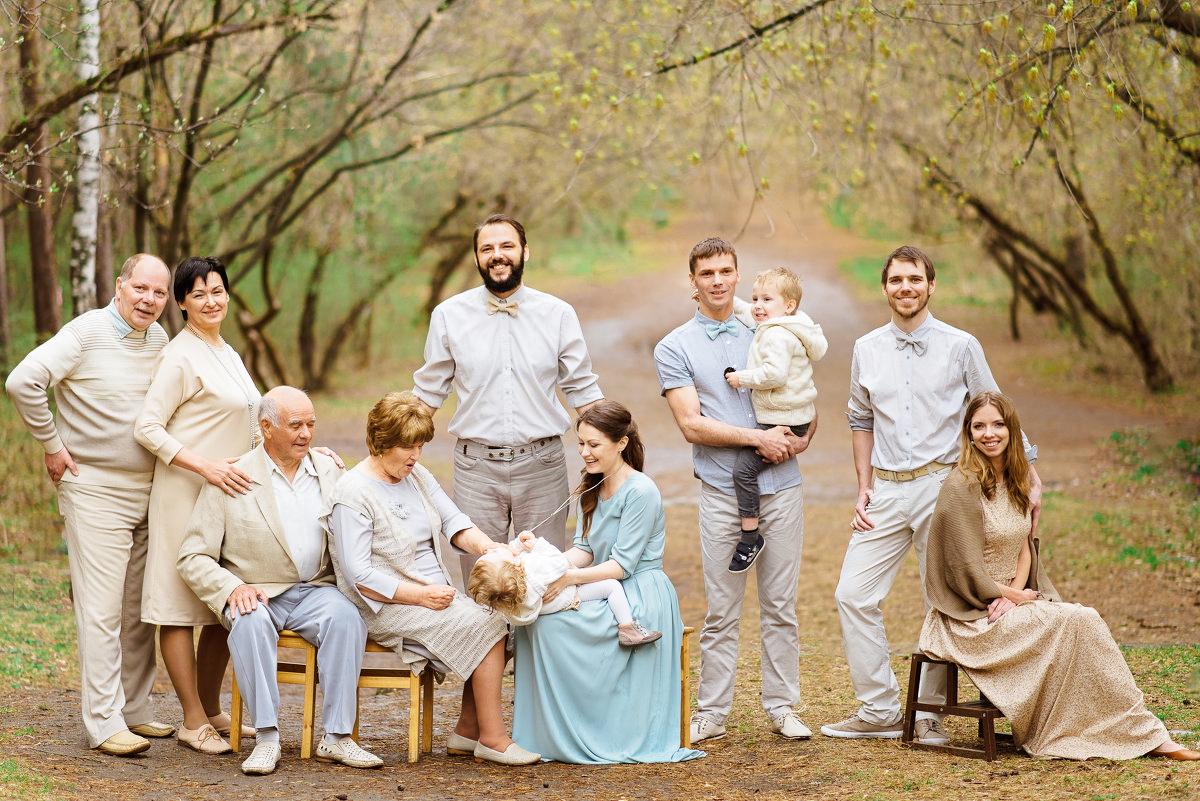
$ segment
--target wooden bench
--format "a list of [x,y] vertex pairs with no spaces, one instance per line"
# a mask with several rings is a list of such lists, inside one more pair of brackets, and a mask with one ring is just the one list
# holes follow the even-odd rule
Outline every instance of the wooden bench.
[[[997,739],[1012,741],[1011,734],[995,732],[994,721],[1005,716],[981,692],[979,700],[958,702],[958,665],[952,662],[931,659],[919,653],[914,653],[911,658],[907,700],[903,721],[902,742],[919,749],[947,753],[972,758],[994,761],[997,757]],[[938,713],[947,716],[959,716],[977,719],[979,736],[983,742],[983,748],[969,748],[960,746],[927,744],[914,739],[916,716],[917,711]],[[944,665],[947,671],[946,704],[921,703],[918,699],[921,674],[926,665]]]
[[[408,762],[418,762],[420,750],[430,754],[432,748],[433,718],[433,673],[430,669],[415,675],[406,667],[362,667],[358,682],[358,688],[409,689]],[[277,682],[284,684],[303,685],[301,759],[312,757],[315,718],[316,686],[319,682],[316,648],[290,629],[279,633],[279,648],[304,650],[304,663],[280,660],[277,667]],[[235,670],[232,689],[230,744],[235,752],[240,750],[242,703]],[[393,652],[369,639],[365,649],[365,653],[391,653]],[[357,742],[359,730],[357,707],[353,736]]]
[[690,636],[694,630],[692,626],[684,627],[681,645],[681,748],[691,748],[690,729]]

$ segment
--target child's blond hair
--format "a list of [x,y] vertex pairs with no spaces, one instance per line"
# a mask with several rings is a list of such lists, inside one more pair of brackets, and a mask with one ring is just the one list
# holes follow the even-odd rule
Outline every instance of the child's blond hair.
[[524,566],[515,562],[502,562],[498,563],[478,561],[471,571],[466,589],[476,602],[511,617],[517,615],[525,598],[527,587]]
[[798,308],[803,292],[800,280],[793,272],[785,268],[772,268],[759,273],[754,280],[755,285],[762,285],[774,287],[785,300],[794,302]]

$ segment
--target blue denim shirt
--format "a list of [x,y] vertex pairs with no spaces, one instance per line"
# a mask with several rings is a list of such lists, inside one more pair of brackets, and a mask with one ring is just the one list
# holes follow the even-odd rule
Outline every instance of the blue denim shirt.
[[[691,320],[671,332],[659,342],[654,351],[657,373],[662,393],[679,387],[694,386],[698,394],[702,415],[733,426],[749,428],[758,427],[751,401],[751,390],[747,388],[734,389],[726,382],[724,373],[727,366],[744,371],[753,336],[753,331],[739,321],[737,335],[722,331],[714,340],[709,338],[705,327],[715,322],[697,312]],[[694,474],[702,481],[729,495],[734,495],[733,471],[738,448],[693,444]],[[789,459],[779,464],[766,466],[759,475],[759,493],[766,496],[800,484],[802,479],[795,459]]]

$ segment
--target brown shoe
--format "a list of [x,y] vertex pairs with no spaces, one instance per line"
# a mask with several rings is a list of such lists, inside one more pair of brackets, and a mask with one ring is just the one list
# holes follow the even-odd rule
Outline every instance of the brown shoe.
[[151,744],[148,740],[127,730],[123,730],[113,735],[100,744],[96,749],[108,754],[116,756],[128,756],[148,750]]
[[228,753],[232,751],[232,747],[216,730],[212,725],[206,723],[198,729],[194,730],[181,726],[176,735],[178,742],[189,747],[198,752],[211,755]]
[[1193,761],[1200,760],[1200,751],[1197,751],[1185,748],[1181,748],[1171,751],[1161,751],[1157,750],[1149,752],[1148,756],[1157,757],[1164,757],[1170,759],[1182,761]]

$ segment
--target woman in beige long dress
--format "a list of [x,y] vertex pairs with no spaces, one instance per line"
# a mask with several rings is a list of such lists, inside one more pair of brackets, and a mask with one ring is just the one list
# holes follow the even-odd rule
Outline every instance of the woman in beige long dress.
[[[249,478],[231,463],[257,444],[259,435],[253,411],[261,396],[237,353],[221,338],[220,329],[228,308],[229,296],[227,272],[218,259],[188,257],[176,269],[172,286],[187,326],[163,349],[134,431],[137,441],[157,456],[149,510],[149,544],[142,600],[142,620],[160,626],[159,642],[165,665],[184,712],[184,721],[177,734],[179,741],[203,753],[224,753],[232,750],[223,736],[230,732],[230,716],[220,709],[220,690],[228,658],[225,629],[178,575],[175,562],[192,511],[205,480],[232,495],[249,489]],[[194,647],[193,628],[203,627]],[[252,735],[254,730],[244,726],[244,736]]]
[[1039,561],[1028,505],[1029,467],[1021,448],[1009,448],[1010,442],[1021,442],[1020,424],[1011,400],[998,392],[983,392],[971,399],[962,425],[960,462],[943,485],[934,514],[926,554],[926,591],[932,607],[921,630],[920,648],[928,657],[956,662],[985,696],[1009,718],[1015,742],[1033,757],[1083,760],[1094,757],[1125,759],[1148,755],[1184,760],[1200,760],[1200,754],[1171,740],[1162,722],[1146,709],[1142,695],[1104,621],[1093,608],[1060,602]]

